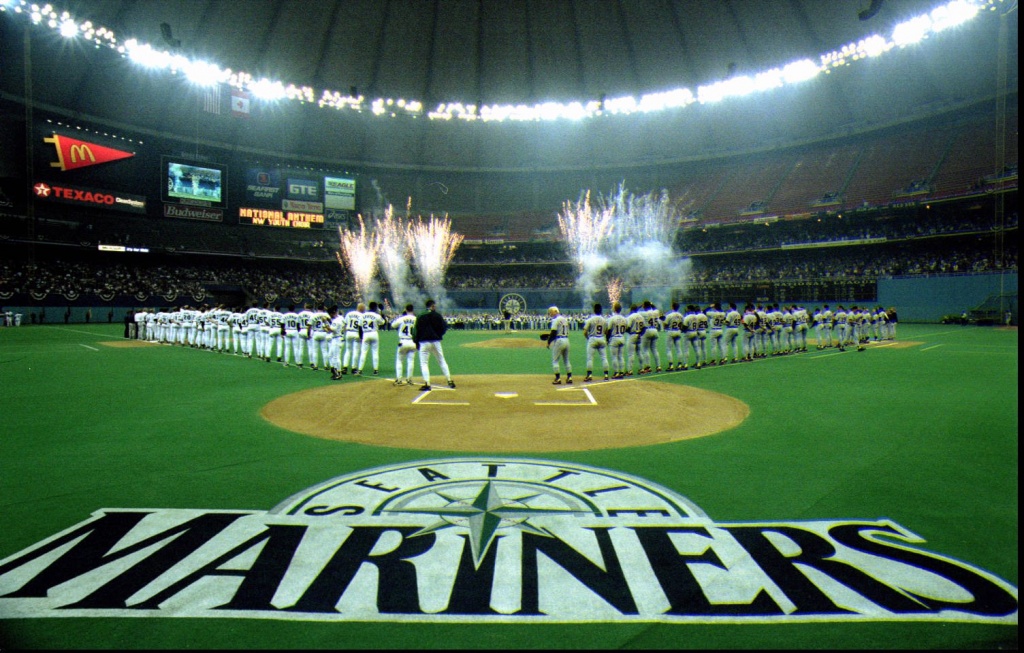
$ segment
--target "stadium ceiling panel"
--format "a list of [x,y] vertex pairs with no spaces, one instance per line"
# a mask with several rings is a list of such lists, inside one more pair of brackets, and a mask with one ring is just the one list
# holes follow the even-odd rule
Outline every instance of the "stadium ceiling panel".
[[[821,55],[932,9],[938,0],[887,0],[869,20],[860,19],[870,0],[295,0],[78,0],[52,6],[113,30],[122,42],[132,39],[225,68],[315,89],[317,95],[302,112],[270,108],[271,143],[317,156],[334,156],[353,161],[374,160],[412,165],[441,165],[433,153],[439,141],[467,139],[465,146],[444,149],[465,155],[456,165],[499,166],[501,158],[487,153],[487,136],[455,134],[455,127],[396,125],[396,121],[355,119],[315,106],[321,91],[328,88],[345,94],[421,101],[428,112],[440,103],[532,105],[545,102],[593,101],[703,85]],[[945,45],[907,54],[896,61],[831,76],[801,97],[796,91],[759,101],[757,107],[725,107],[714,120],[747,121],[750,116],[787,110],[787,120],[757,124],[759,137],[772,142],[798,139],[794,132],[817,135],[914,113],[916,108],[967,102],[994,94],[997,19],[966,26]],[[39,32],[32,42],[33,100],[42,106],[147,129],[195,133],[197,93],[183,78],[148,72],[105,49]],[[722,125],[708,125],[702,111],[691,111],[685,119],[700,134],[661,146],[667,156],[694,151],[709,130],[723,130]],[[4,61],[19,62],[19,26],[3,20]],[[223,141],[256,147],[252,126],[231,125],[216,134]],[[17,66],[5,66],[0,79],[6,97],[23,96],[23,79]],[[669,131],[680,131],[683,119],[671,115],[661,118]],[[622,130],[587,126],[584,137]],[[322,130],[346,132],[346,139],[317,137]],[[614,140],[609,147],[629,151],[636,149]],[[1010,38],[1016,62],[1016,18]],[[531,159],[533,152],[510,154],[510,159]],[[1016,65],[1012,65],[1012,87],[1016,89]],[[585,148],[577,155],[595,160]]]

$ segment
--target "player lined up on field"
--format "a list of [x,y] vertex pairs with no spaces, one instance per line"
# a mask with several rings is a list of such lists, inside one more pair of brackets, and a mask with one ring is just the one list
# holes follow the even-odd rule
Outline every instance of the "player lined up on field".
[[[339,380],[345,375],[361,376],[369,359],[373,375],[378,376],[380,371],[379,331],[386,326],[397,329],[399,340],[395,364],[397,385],[412,385],[414,354],[418,349],[425,391],[430,389],[429,356],[436,357],[449,387],[455,387],[443,355],[440,342],[447,325],[434,317],[434,301],[427,301],[427,313],[417,318],[410,304],[404,314],[389,322],[379,311],[384,308],[376,303],[360,304],[343,314],[336,307],[298,310],[292,305],[283,313],[267,305],[240,310],[232,310],[221,307],[194,309],[187,306],[180,309],[160,311],[143,310],[134,315],[138,338],[152,342],[178,345],[229,353],[300,368],[308,364],[311,370],[328,370],[333,380]],[[417,325],[430,325],[430,329],[421,326],[417,334]]]
[[[610,316],[605,316],[601,304],[595,304],[593,313],[584,321],[583,332],[586,344],[586,382],[592,381],[597,357],[604,380],[664,371],[680,371],[708,366],[748,361],[773,355],[782,355],[807,351],[809,330],[814,328],[818,350],[834,347],[844,352],[849,345],[864,351],[867,341],[894,340],[897,321],[895,309],[837,306],[835,312],[827,305],[815,309],[813,315],[800,305],[746,305],[742,312],[734,302],[723,308],[716,302],[703,309],[691,304],[682,309],[679,303],[673,303],[670,312],[663,312],[647,301],[640,305],[633,305],[625,315],[620,304],[614,302]],[[565,383],[572,383],[572,366],[569,358],[568,319],[553,305],[548,311],[550,331],[542,335],[551,350],[554,385],[562,384],[561,372],[566,374]],[[664,334],[664,369],[658,340]]]

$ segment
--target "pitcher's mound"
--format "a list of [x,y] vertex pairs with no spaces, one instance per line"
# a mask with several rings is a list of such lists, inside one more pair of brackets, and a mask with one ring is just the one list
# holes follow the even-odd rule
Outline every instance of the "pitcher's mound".
[[573,385],[553,386],[549,375],[472,375],[456,377],[457,389],[448,389],[443,378],[436,379],[433,391],[421,392],[419,380],[412,386],[394,386],[392,380],[344,381],[280,397],[264,406],[262,416],[282,428],[316,437],[387,447],[470,452],[545,452],[590,450],[658,444],[704,436],[724,431],[741,423],[749,413],[749,406],[734,398],[699,388],[648,379],[585,383],[578,377]]

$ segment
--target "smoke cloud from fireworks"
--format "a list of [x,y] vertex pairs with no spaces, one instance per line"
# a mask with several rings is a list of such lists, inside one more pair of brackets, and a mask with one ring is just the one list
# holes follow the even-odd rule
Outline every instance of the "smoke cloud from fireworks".
[[[609,277],[613,276],[618,290],[640,286],[658,286],[679,287],[685,283],[690,269],[690,261],[675,256],[672,247],[678,228],[678,213],[666,190],[638,196],[628,192],[621,184],[617,191],[606,197],[602,195],[592,204],[588,190],[576,204],[566,202],[557,220],[572,259],[577,265],[579,272],[577,283],[582,299],[581,305],[586,307],[599,289],[608,287]],[[651,297],[660,307],[667,303],[668,297]]]

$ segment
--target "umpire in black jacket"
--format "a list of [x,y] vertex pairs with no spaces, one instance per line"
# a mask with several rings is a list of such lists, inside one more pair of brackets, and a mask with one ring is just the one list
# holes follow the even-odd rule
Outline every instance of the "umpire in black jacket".
[[437,358],[441,371],[446,378],[449,387],[454,389],[456,387],[444,356],[441,341],[448,328],[445,318],[436,311],[436,303],[431,299],[426,302],[426,312],[418,316],[415,323],[414,341],[419,351],[420,367],[424,382],[421,391],[428,391],[432,389],[430,383],[429,360],[431,353]]

